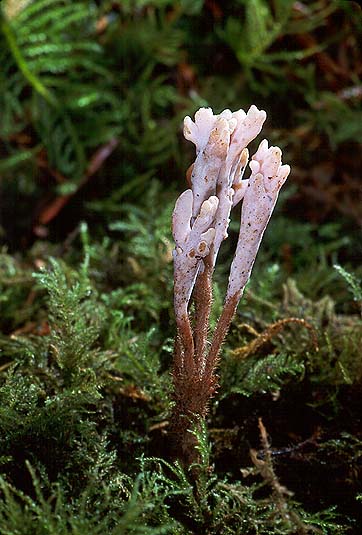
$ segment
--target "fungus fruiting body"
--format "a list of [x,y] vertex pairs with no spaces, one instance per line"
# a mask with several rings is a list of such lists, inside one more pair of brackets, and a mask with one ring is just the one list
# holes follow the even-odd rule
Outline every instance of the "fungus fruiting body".
[[[250,178],[243,178],[249,159],[248,145],[259,134],[266,119],[266,113],[253,105],[247,112],[225,110],[216,116],[210,108],[202,108],[196,112],[194,122],[189,116],[184,119],[184,137],[195,144],[197,158],[186,174],[190,188],[183,192],[176,201],[172,221],[173,236],[176,244],[174,251],[174,304],[177,332],[175,344],[173,377],[175,401],[174,414],[174,428],[186,437],[182,442],[183,456],[186,461],[192,459],[192,445],[187,430],[195,419],[206,415],[208,402],[216,387],[216,377],[215,372],[221,346],[249,278],[263,235],[276,203],[279,192],[290,172],[290,167],[282,164],[282,153],[279,147],[268,146],[267,140],[263,140],[249,162]],[[240,227],[238,241],[231,267],[223,309],[209,344],[209,320],[212,298],[212,278],[220,246],[227,237],[231,210],[242,200]]]

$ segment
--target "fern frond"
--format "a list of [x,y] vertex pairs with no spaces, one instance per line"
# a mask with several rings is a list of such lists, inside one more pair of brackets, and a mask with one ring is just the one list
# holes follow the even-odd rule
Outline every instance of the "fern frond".
[[349,272],[337,263],[334,267],[337,272],[342,276],[347,283],[351,292],[352,292],[355,301],[362,303],[362,282],[353,274]]
[[[106,62],[102,48],[95,39],[95,11],[90,4],[81,1],[71,2],[67,0],[35,0],[11,19],[1,18],[1,45],[0,60],[5,67],[2,74],[5,87],[0,96],[0,106],[4,111],[5,119],[1,131],[2,135],[7,136],[19,130],[18,117],[25,116],[24,107],[29,109],[41,144],[46,148],[50,165],[63,175],[76,181],[80,179],[86,167],[86,150],[108,140],[121,128],[117,124],[121,119],[119,102],[113,90],[114,77],[105,66]],[[85,124],[88,112],[92,114],[91,129],[98,133],[94,136],[84,135],[89,129],[89,124]],[[100,109],[112,112],[104,114],[99,113]]]

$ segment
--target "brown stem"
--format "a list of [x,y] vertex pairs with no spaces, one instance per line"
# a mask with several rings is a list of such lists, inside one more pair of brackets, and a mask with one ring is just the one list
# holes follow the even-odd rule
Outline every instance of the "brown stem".
[[190,321],[186,312],[186,314],[177,319],[178,335],[183,355],[183,369],[188,373],[193,373],[195,368],[194,353],[194,345],[193,334]]
[[204,261],[204,271],[198,275],[194,290],[195,312],[195,325],[194,330],[195,352],[195,361],[197,370],[201,372],[204,366],[204,356],[207,339],[212,301],[212,268],[209,255]]
[[206,361],[206,366],[203,381],[206,384],[212,384],[214,372],[217,364],[220,350],[233,318],[241,295],[237,293],[228,300],[224,305],[224,307],[217,324],[213,337],[210,349]]
[[184,414],[179,414],[177,404],[170,420],[170,430],[171,446],[174,457],[178,459],[183,466],[187,468],[192,464],[199,461],[199,454],[196,448],[197,444],[196,437],[190,431],[197,423],[196,417],[188,416]]
[[[205,279],[201,276],[198,290],[199,296],[195,298],[200,309],[200,316],[196,318],[195,329],[195,347],[193,339],[191,327],[188,317],[183,317],[184,321],[178,323],[180,343],[176,340],[173,378],[174,386],[174,397],[175,403],[171,419],[170,431],[176,456],[185,467],[198,461],[198,453],[196,447],[196,440],[193,434],[189,432],[199,418],[205,418],[208,410],[208,403],[216,388],[215,370],[220,349],[236,310],[240,296],[238,293],[226,302],[215,331],[210,349],[206,359],[205,368],[203,374],[200,365],[206,343],[207,329],[209,313],[201,308],[205,295],[199,293],[207,290],[206,281],[211,285],[211,267],[209,273],[205,268]],[[207,306],[211,308],[211,296],[210,301],[206,300]],[[196,347],[197,359],[194,359],[194,351]],[[180,367],[179,362],[183,362]]]
[[171,442],[175,457],[179,459],[183,466],[187,467],[199,460],[199,454],[196,448],[197,442],[196,438],[190,430],[197,426],[200,419],[204,419],[207,413],[209,394],[203,386],[198,375],[191,375],[186,369],[184,373],[178,374],[174,371],[173,381],[174,383],[174,393],[173,397],[175,402],[170,420],[170,432]]
[[183,373],[184,364],[183,357],[183,353],[179,335],[176,335],[174,342],[173,363],[173,377],[179,376],[179,375]]

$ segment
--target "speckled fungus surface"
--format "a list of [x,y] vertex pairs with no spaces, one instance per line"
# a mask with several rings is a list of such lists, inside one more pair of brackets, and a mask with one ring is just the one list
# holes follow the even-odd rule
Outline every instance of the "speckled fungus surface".
[[191,175],[191,188],[182,193],[176,203],[173,215],[173,233],[176,244],[174,254],[175,276],[175,307],[176,319],[185,316],[198,273],[204,269],[204,258],[211,253],[214,266],[222,242],[227,236],[231,209],[243,199],[242,213],[238,243],[230,272],[226,300],[241,296],[250,276],[253,264],[264,232],[275,205],[279,191],[287,178],[291,168],[281,162],[282,153],[278,147],[268,147],[268,141],[263,139],[249,164],[251,171],[250,179],[243,179],[249,156],[247,146],[260,132],[266,117],[265,111],[259,110],[252,105],[246,114],[242,109],[235,112],[227,110],[215,116],[210,108],[202,108],[196,112],[194,122],[189,116],[184,119],[184,137],[193,142],[196,148],[196,158]]

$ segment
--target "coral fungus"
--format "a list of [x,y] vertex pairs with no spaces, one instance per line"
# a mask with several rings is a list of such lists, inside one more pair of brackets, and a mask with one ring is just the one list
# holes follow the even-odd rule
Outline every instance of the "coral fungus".
[[[184,119],[184,136],[196,145],[196,159],[190,170],[191,188],[183,192],[176,201],[172,222],[173,234],[176,245],[174,252],[174,302],[177,331],[175,346],[173,375],[175,403],[173,418],[173,429],[179,438],[177,442],[182,445],[180,457],[186,463],[191,462],[195,455],[192,435],[187,431],[198,418],[204,418],[207,413],[208,402],[215,391],[217,379],[215,372],[221,346],[249,278],[263,235],[276,203],[279,191],[289,175],[290,167],[282,164],[280,147],[269,147],[267,140],[263,140],[249,163],[251,173],[249,179],[242,179],[250,157],[246,146],[260,133],[267,114],[253,105],[247,112],[226,110],[215,116],[210,108],[202,108],[196,112],[194,122],[189,116]],[[239,237],[231,267],[223,309],[209,345],[207,340],[212,299],[212,277],[221,243],[227,238],[231,210],[242,200],[242,205]],[[190,310],[191,299],[194,304],[194,311]]]

